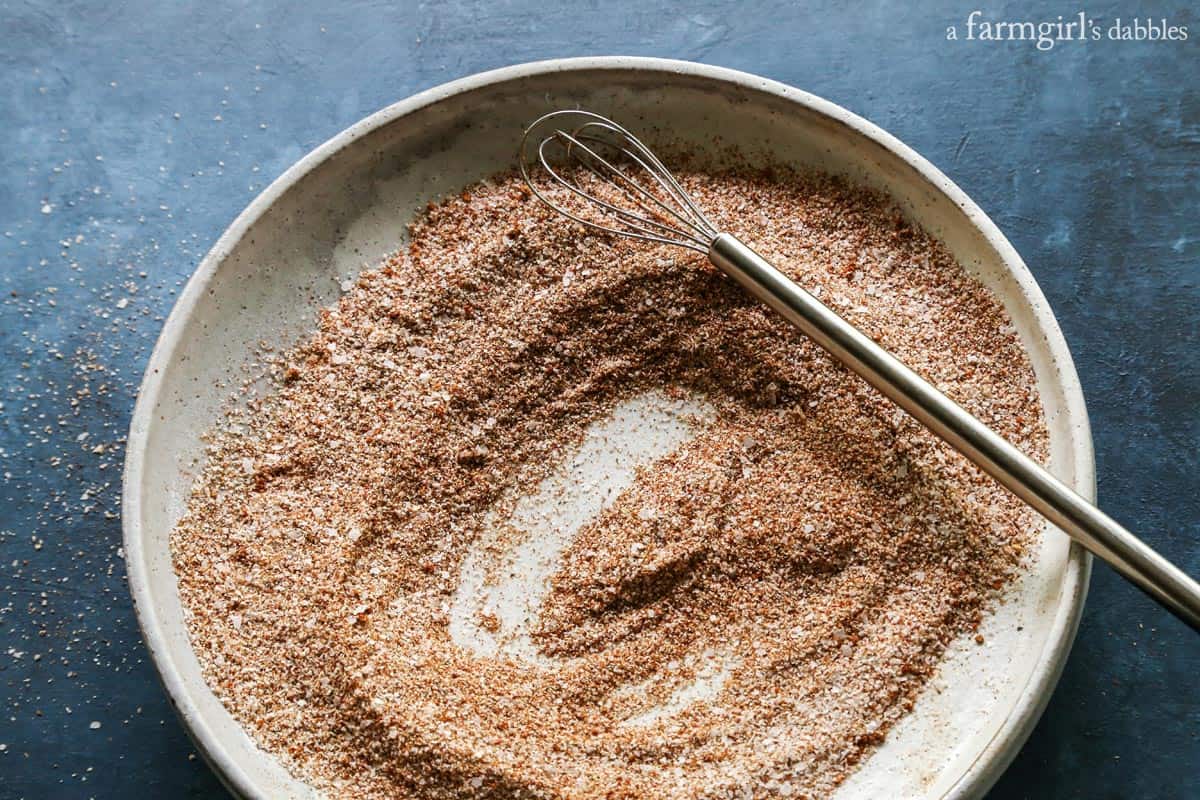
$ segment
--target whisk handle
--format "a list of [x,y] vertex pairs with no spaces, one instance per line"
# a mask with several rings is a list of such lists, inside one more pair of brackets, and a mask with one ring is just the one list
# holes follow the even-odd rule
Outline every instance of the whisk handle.
[[711,262],[756,298],[768,305],[828,352],[1054,524],[1196,630],[1200,632],[1200,586],[1194,580],[930,384],[732,235],[722,234],[712,242],[708,255]]

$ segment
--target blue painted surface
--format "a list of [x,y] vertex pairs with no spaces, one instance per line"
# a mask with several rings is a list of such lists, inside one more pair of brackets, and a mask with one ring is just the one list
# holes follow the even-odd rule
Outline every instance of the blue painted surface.
[[[1104,507],[1195,575],[1200,573],[1200,219],[1200,73],[1196,56],[1200,19],[1182,3],[1153,13],[1191,30],[1188,42],[1062,42],[1042,53],[1028,43],[946,42],[945,28],[963,23],[971,5],[874,2],[853,10],[847,3],[602,3],[487,2],[408,5],[346,0],[316,10],[304,3],[94,3],[3,0],[0,9],[0,567],[0,798],[223,797],[220,786],[192,751],[159,686],[137,631],[123,579],[118,501],[122,440],[145,359],[179,287],[220,232],[260,189],[310,148],[378,107],[443,81],[497,66],[558,56],[624,53],[692,59],[747,70],[810,90],[873,120],[934,161],[982,205],[1024,255],[1059,317],[1081,373],[1094,427]],[[1077,644],[1044,719],[992,796],[996,798],[1180,798],[1200,792],[1200,640],[1099,566]],[[1034,11],[1033,4],[995,3],[983,18],[1033,21],[1078,13],[1075,5]],[[1135,3],[1091,2],[1086,12],[1103,23],[1145,12]]]

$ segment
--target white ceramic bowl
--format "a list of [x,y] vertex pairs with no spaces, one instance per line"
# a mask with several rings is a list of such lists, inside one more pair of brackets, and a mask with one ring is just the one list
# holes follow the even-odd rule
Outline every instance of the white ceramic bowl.
[[[639,58],[590,58],[543,62],[493,71],[439,86],[373,114],[320,146],[281,176],[243,211],[200,264],[164,327],[145,374],[130,431],[124,481],[123,520],[129,582],[144,636],[169,695],[201,751],[233,792],[253,798],[315,797],[315,791],[290,776],[274,758],[258,749],[207,687],[188,638],[167,543],[203,454],[200,435],[217,421],[231,379],[259,341],[289,343],[314,327],[314,309],[337,296],[339,282],[397,247],[407,222],[425,202],[514,164],[514,149],[523,124],[551,109],[578,105],[612,115],[638,131],[660,127],[705,152],[719,144],[837,173],[890,194],[910,217],[940,238],[964,265],[1003,299],[1031,356],[1051,433],[1051,465],[1055,473],[1086,497],[1094,497],[1094,463],[1083,397],[1065,342],[1044,297],[1014,249],[978,207],[936,168],[886,132],[833,104],[787,86],[743,73],[691,63]],[[838,797],[979,797],[992,784],[1027,737],[1056,683],[1072,642],[1086,590],[1091,559],[1057,530],[1047,529],[1030,572],[984,629],[988,646],[957,647],[915,709],[841,790]]]

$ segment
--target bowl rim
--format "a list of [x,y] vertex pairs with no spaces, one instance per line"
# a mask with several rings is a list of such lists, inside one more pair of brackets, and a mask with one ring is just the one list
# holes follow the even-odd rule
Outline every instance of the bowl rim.
[[[680,60],[634,56],[595,56],[534,61],[478,73],[427,89],[370,114],[313,149],[274,180],[233,220],[194,271],[164,324],[145,369],[130,424],[122,483],[122,522],[127,578],[141,632],[162,684],[191,738],[223,784],[238,797],[266,797],[252,777],[240,767],[200,710],[173,657],[154,604],[144,545],[141,486],[149,434],[163,387],[164,369],[171,361],[186,324],[225,257],[274,203],[312,170],[368,134],[414,112],[458,95],[535,76],[570,71],[647,72],[700,78],[774,96],[825,117],[891,152],[934,188],[951,200],[997,253],[1031,307],[1045,336],[1063,391],[1064,407],[1078,434],[1070,453],[1075,473],[1075,489],[1090,500],[1095,500],[1095,469],[1092,437],[1081,386],[1063,334],[1038,284],[1015,249],[986,214],[958,186],[930,162],[883,129],[836,104],[783,83],[738,70]],[[1060,676],[1075,637],[1088,588],[1093,557],[1075,541],[1071,541],[1060,596],[1045,644],[1020,697],[997,732],[943,798],[981,797],[1002,774],[1031,733],[1041,715]]]

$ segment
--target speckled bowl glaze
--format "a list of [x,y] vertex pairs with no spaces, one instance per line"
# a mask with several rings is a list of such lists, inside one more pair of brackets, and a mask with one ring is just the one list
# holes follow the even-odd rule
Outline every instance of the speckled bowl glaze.
[[[734,145],[746,154],[829,171],[887,192],[910,217],[942,240],[964,266],[1002,298],[1033,361],[1051,434],[1051,465],[1054,472],[1087,498],[1094,497],[1094,463],[1085,406],[1067,346],[1039,288],[1013,247],[975,204],[940,171],[892,136],[836,105],[779,83],[720,68],[676,61],[615,57],[560,60],[510,67],[448,83],[381,110],[324,143],[281,176],[242,212],[199,266],[169,317],[148,365],[131,426],[124,479],[123,520],[129,583],[148,648],[174,705],[206,758],[235,795],[257,798],[317,797],[317,792],[292,776],[276,759],[258,748],[207,687],[189,641],[169,552],[169,536],[204,454],[200,435],[216,423],[229,392],[222,383],[237,375],[260,340],[286,345],[314,327],[314,310],[338,296],[339,283],[396,248],[413,213],[428,201],[511,165],[522,125],[550,109],[580,105],[615,117],[653,139],[656,128],[705,154]],[[982,796],[1020,748],[1043,709],[1069,652],[1085,596],[1091,559],[1057,530],[1046,528],[1030,569],[983,630],[988,644],[956,646],[914,710],[838,792],[841,798],[889,796],[963,798]]]

